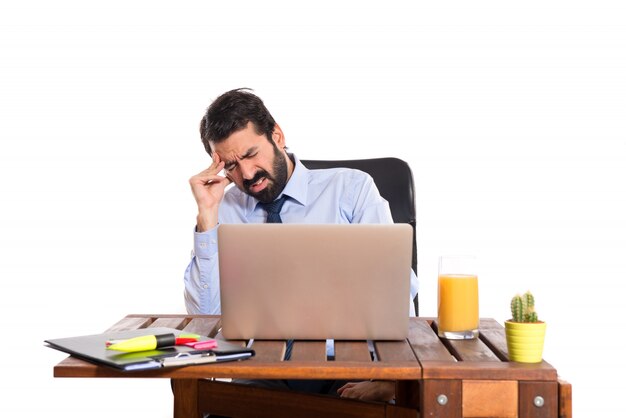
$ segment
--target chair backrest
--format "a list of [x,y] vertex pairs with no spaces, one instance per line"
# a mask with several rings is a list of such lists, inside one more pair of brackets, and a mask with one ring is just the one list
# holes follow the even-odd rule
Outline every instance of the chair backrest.
[[[368,173],[373,179],[382,197],[386,199],[389,203],[394,223],[409,223],[413,229],[413,242],[412,265],[413,270],[417,274],[416,218],[415,198],[413,176],[409,165],[403,160],[396,158],[375,158],[373,159],[345,160],[302,160],[303,165],[310,169],[320,169],[342,167],[357,169]],[[416,315],[418,315],[418,296],[416,295],[414,302]]]

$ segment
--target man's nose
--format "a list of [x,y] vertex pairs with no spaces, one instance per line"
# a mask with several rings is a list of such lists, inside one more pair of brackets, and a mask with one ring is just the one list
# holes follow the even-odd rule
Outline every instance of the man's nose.
[[256,173],[256,170],[252,164],[246,161],[240,160],[239,165],[240,171],[242,176],[244,180],[249,180],[253,179]]

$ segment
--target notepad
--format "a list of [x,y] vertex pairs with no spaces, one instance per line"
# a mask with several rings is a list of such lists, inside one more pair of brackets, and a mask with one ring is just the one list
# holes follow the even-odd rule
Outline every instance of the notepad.
[[[202,350],[186,346],[176,346],[147,351],[124,353],[106,349],[107,340],[121,340],[146,335],[172,334],[179,335],[184,332],[176,329],[161,327],[155,327],[127,331],[72,337],[44,340],[47,346],[93,363],[105,365],[126,371],[153,369],[164,367],[182,366],[218,362],[242,360],[252,357],[255,353],[252,349],[229,343],[222,340],[217,340],[217,347],[207,350]],[[209,338],[203,338],[200,340],[209,340]]]

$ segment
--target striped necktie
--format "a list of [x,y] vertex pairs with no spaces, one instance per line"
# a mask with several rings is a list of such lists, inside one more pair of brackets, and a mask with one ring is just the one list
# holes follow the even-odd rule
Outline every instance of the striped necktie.
[[[280,212],[286,199],[286,195],[282,195],[279,199],[269,203],[260,203],[260,205],[267,213],[267,223],[282,223],[282,220],[280,216]],[[291,352],[293,347],[293,340],[288,340],[286,346],[286,350],[284,359],[289,360],[291,356]]]
[[276,200],[272,202],[268,203],[260,203],[260,205],[267,213],[267,223],[282,223],[282,220],[280,216],[280,212],[286,200],[286,195],[283,196]]

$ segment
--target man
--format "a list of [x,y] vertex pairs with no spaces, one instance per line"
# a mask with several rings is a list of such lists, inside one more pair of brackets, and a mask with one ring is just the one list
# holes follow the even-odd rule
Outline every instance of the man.
[[[185,302],[189,314],[220,314],[219,274],[217,260],[217,228],[220,223],[264,223],[269,217],[263,205],[284,198],[280,212],[282,223],[393,223],[388,204],[380,195],[371,177],[362,171],[347,169],[307,170],[293,154],[287,153],[284,134],[259,97],[244,88],[225,92],[210,105],[200,124],[200,133],[205,149],[213,159],[211,166],[189,180],[198,208],[197,223],[194,241],[194,255],[185,273]],[[341,396],[366,400],[391,400],[394,395],[394,383],[378,381],[349,383],[339,388],[331,386],[319,387],[319,393],[337,393]],[[416,315],[412,301],[417,292],[417,277],[412,273],[410,309],[411,315]],[[230,183],[236,186],[224,191]]]

